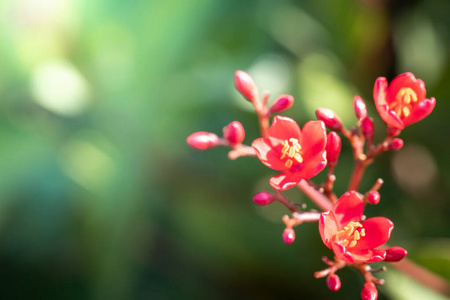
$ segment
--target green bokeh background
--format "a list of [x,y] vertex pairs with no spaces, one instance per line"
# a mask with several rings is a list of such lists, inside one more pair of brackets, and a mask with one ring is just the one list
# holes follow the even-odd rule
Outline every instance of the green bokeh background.
[[[315,280],[311,274],[326,267],[319,258],[333,255],[320,241],[316,223],[296,227],[297,240],[289,247],[281,242],[283,206],[255,207],[250,200],[256,192],[269,189],[268,178],[276,173],[252,157],[228,161],[226,148],[198,152],[186,146],[185,139],[192,132],[204,130],[219,133],[227,123],[237,119],[246,127],[246,145],[258,136],[258,126],[250,105],[233,90],[233,74],[238,68],[249,72],[262,90],[271,90],[273,97],[286,92],[295,96],[295,106],[285,114],[302,124],[313,118],[316,107],[325,106],[336,111],[348,127],[355,125],[351,100],[356,93],[364,98],[375,121],[378,140],[382,138],[385,126],[376,114],[371,96],[374,80],[381,75],[389,78],[408,70],[425,81],[428,95],[437,98],[436,110],[427,119],[404,130],[405,147],[400,152],[385,154],[369,168],[360,191],[365,192],[379,176],[385,179],[380,205],[367,207],[367,216],[385,215],[396,223],[390,244],[406,247],[412,260],[450,279],[449,189],[450,173],[448,120],[450,92],[450,2],[445,0],[413,1],[363,0],[276,1],[208,0],[3,0],[0,5],[0,286],[3,299],[234,299],[358,299],[363,280],[353,269],[339,271],[343,286],[336,294],[327,289],[324,279]],[[381,275],[388,283],[380,289],[380,299],[443,299],[391,269]],[[337,169],[336,193],[344,193],[351,169],[351,151],[346,144]],[[313,206],[302,194],[289,190],[290,199]]]

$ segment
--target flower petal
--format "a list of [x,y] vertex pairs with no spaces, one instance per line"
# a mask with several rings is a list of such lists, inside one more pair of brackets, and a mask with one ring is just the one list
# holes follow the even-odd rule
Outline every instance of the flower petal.
[[372,249],[381,245],[385,243],[389,239],[394,226],[394,224],[388,219],[384,217],[375,217],[369,219],[362,223],[365,233],[358,242],[354,248],[354,251],[368,249]]
[[334,235],[338,232],[338,225],[335,218],[334,214],[330,211],[326,212],[325,212],[320,215],[319,224],[319,232],[323,242],[328,248],[332,249],[332,245],[331,240]]
[[355,260],[351,252],[347,251],[347,249],[343,246],[341,244],[335,243],[333,241],[332,246],[333,252],[335,253],[336,257],[340,258],[339,259],[344,261],[348,263],[352,263],[356,261]]
[[391,127],[399,129],[403,129],[405,125],[404,126],[403,122],[399,116],[393,110],[389,110],[388,105],[377,105],[376,107],[378,112],[383,120],[388,126],[389,127]]
[[364,207],[364,202],[362,196],[358,193],[354,191],[350,191],[341,196],[336,204],[333,210],[335,217],[340,229],[348,224],[348,222],[360,222],[363,213]]
[[427,116],[431,113],[435,106],[435,98],[431,97],[433,98],[427,99],[425,99],[417,105],[417,106],[411,113],[408,117],[403,119],[403,122],[405,126],[412,124],[421,120]]
[[416,79],[412,73],[408,72],[399,75],[394,78],[389,85],[387,90],[388,94],[388,99],[386,100],[390,103],[396,100],[397,93],[403,88],[408,87],[414,90],[417,96],[419,102],[425,98],[426,93],[425,86],[422,80]]
[[386,78],[382,77],[380,77],[376,79],[373,92],[373,96],[375,103],[376,106],[383,105],[388,105],[386,97],[387,97],[387,92],[388,84]]
[[301,172],[287,172],[280,174],[271,178],[270,181],[270,185],[274,188],[278,190],[286,190],[293,187],[297,184],[304,178],[300,177],[302,176]]
[[281,171],[285,171],[288,169],[285,165],[280,159],[279,153],[275,151],[272,147],[270,140],[266,138],[259,138],[253,141],[252,146],[255,151],[257,156],[261,161],[265,165],[275,170]]
[[326,152],[324,152],[326,151],[320,152],[313,157],[309,157],[309,159],[304,161],[304,162],[303,166],[301,170],[302,176],[304,179],[308,179],[315,176],[316,175],[322,171],[325,167],[327,163],[326,156]]
[[308,121],[304,126],[302,130],[302,139],[300,143],[302,147],[302,155],[305,160],[307,160],[311,157],[316,156],[320,152],[325,150],[327,137],[325,125],[322,121]]
[[385,259],[386,255],[386,251],[381,249],[367,249],[365,250],[358,250],[356,251],[350,250],[351,254],[355,261],[362,262],[371,263],[381,261]]
[[269,134],[272,144],[272,145],[276,146],[276,144],[281,143],[285,140],[289,140],[291,138],[297,139],[300,143],[301,137],[301,132],[300,128],[296,122],[292,119],[287,117],[277,115],[274,117],[273,122],[269,129]]

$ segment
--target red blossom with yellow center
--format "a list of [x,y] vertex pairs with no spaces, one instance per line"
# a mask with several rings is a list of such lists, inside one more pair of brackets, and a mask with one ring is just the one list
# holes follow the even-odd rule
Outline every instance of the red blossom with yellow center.
[[381,249],[374,249],[385,243],[390,237],[394,225],[390,220],[384,217],[377,217],[371,218],[363,222],[361,221],[364,208],[364,201],[361,195],[354,191],[351,191],[344,194],[338,201],[332,210],[321,214],[319,222],[319,231],[323,241],[326,246],[334,251],[336,257],[348,263],[359,262],[371,263],[384,260],[386,256],[386,251]]
[[295,121],[287,117],[279,116],[275,116],[272,124],[269,129],[269,136],[266,138],[258,138],[251,144],[262,163],[271,168],[282,172],[282,173],[270,179],[270,183],[276,190],[286,190],[296,185],[303,179],[307,179],[316,175],[326,167],[326,154],[325,150],[326,142],[326,130],[322,121],[311,121],[306,123],[302,130]]
[[376,80],[373,93],[376,107],[381,117],[389,127],[400,129],[419,121],[429,115],[435,107],[435,98],[426,99],[426,93],[424,81],[415,78],[413,74],[408,72],[395,77],[392,82],[388,85],[386,78],[381,77]]

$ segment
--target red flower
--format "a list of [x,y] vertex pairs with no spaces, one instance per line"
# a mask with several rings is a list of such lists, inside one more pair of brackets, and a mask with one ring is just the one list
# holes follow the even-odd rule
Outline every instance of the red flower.
[[400,129],[419,121],[429,115],[435,106],[435,98],[426,99],[426,94],[425,85],[422,80],[416,79],[412,73],[404,73],[399,75],[388,85],[386,78],[380,77],[376,80],[373,93],[374,98],[377,109],[381,117],[389,127]]
[[383,244],[389,239],[394,224],[388,219],[384,217],[377,217],[371,218],[361,223],[361,219],[364,208],[364,202],[359,193],[351,191],[344,194],[338,201],[332,210],[321,214],[319,222],[319,232],[324,243],[328,248],[332,249],[337,257],[342,260],[349,263],[358,262],[365,262],[370,263],[384,260],[386,256],[386,251],[381,249],[373,249]]
[[322,121],[313,121],[307,122],[301,130],[295,121],[287,117],[279,116],[275,116],[272,124],[269,129],[269,137],[256,139],[252,145],[259,159],[267,166],[275,170],[284,172],[270,179],[270,183],[276,190],[286,190],[296,185],[303,179],[311,178],[323,170],[326,165],[326,130]]

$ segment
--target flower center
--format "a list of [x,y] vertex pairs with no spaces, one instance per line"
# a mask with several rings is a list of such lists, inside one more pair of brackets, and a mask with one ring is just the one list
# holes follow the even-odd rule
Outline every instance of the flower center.
[[389,107],[392,110],[396,111],[397,115],[401,118],[403,117],[407,117],[410,115],[411,111],[412,104],[418,101],[418,99],[417,95],[413,89],[409,87],[402,87],[397,93],[395,97],[395,101],[392,102]]
[[297,139],[293,138],[288,139],[290,140],[286,140],[282,143],[283,147],[281,151],[282,155],[281,155],[280,159],[285,159],[286,157],[285,166],[290,169],[293,165],[295,161],[299,163],[300,165],[303,161],[303,159],[300,153],[301,147]]
[[[356,245],[359,239],[360,241],[361,236],[365,236],[365,230],[360,222],[349,222],[344,228],[344,229],[338,232],[337,231],[336,238],[337,240],[342,246],[347,247],[347,246],[350,248],[356,246]],[[358,228],[360,228],[359,230],[358,232]]]

